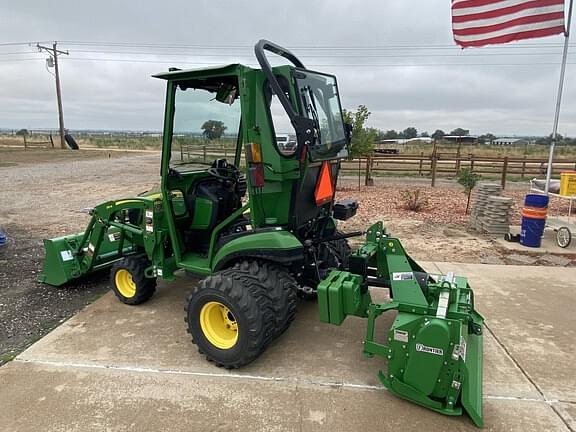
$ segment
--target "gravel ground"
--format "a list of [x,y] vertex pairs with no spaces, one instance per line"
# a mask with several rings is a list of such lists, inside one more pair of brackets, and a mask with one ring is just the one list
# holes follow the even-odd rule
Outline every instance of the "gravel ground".
[[109,289],[106,283],[109,275],[101,273],[63,288],[48,287],[36,282],[43,258],[43,249],[41,241],[32,239],[24,232],[12,229],[9,233],[9,243],[0,249],[0,365],[9,360],[36,340],[69,317],[104,293]]
[[[62,288],[49,287],[36,282],[43,260],[42,239],[82,231],[90,218],[80,210],[108,200],[129,196],[157,188],[159,181],[159,153],[108,156],[105,152],[102,159],[80,154],[78,159],[63,158],[55,151],[44,153],[39,163],[33,165],[28,154],[23,161],[13,154],[8,159],[0,148],[0,161],[9,160],[11,164],[0,165],[0,223],[8,232],[9,244],[0,249],[0,365],[109,289],[107,274],[97,275]],[[498,248],[491,239],[466,230],[466,217],[464,213],[466,198],[457,184],[441,180],[437,188],[431,189],[426,179],[408,179],[376,178],[376,186],[358,191],[356,178],[341,179],[337,198],[353,197],[359,200],[360,206],[357,216],[343,224],[342,230],[364,229],[377,220],[384,220],[389,231],[400,238],[411,255],[418,260],[523,264],[574,265],[576,257],[560,260],[548,260],[525,253],[510,254]],[[430,200],[430,208],[420,213],[409,212],[403,208],[400,190],[420,187]],[[507,194],[516,198],[518,207],[527,186],[510,184]],[[50,153],[58,156],[54,162],[50,161]]]

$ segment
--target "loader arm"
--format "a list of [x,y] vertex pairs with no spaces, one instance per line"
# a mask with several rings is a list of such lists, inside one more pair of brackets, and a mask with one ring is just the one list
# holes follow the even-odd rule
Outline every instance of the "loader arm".
[[150,257],[156,243],[150,233],[147,233],[146,226],[152,226],[152,217],[155,199],[146,197],[135,197],[106,202],[90,210],[91,218],[85,231],[77,234],[44,240],[46,255],[42,272],[38,281],[59,287],[69,281],[108,267],[124,257],[135,253],[139,250],[150,252]]

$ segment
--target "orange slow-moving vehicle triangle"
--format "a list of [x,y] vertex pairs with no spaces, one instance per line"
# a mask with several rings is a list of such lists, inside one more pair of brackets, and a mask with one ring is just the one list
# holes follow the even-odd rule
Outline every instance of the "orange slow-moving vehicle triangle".
[[330,165],[329,161],[324,161],[322,165],[319,177],[317,183],[315,191],[315,197],[316,205],[319,206],[328,202],[332,200],[334,192],[334,190]]

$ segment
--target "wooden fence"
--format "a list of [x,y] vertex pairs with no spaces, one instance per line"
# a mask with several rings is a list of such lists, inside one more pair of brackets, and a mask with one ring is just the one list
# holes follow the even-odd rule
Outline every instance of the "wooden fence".
[[[53,139],[50,133],[47,138],[43,138],[42,136],[32,135],[29,137],[23,134],[23,140],[24,148],[27,149],[33,147],[43,147],[54,148],[54,144]],[[31,137],[36,137],[36,140],[32,140]],[[41,138],[43,139],[42,141],[38,140]]]
[[[546,176],[548,162],[547,158],[535,158],[526,156],[520,157],[492,157],[476,156],[472,154],[460,155],[448,153],[436,154],[426,154],[422,153],[418,155],[373,155],[362,160],[344,161],[342,165],[342,169],[358,171],[360,165],[362,172],[358,175],[364,175],[368,182],[373,176],[386,173],[396,173],[400,175],[415,175],[430,178],[433,187],[438,177],[453,177],[463,168],[469,168],[475,173],[486,176],[499,178],[504,189],[507,179],[513,177],[521,179]],[[558,158],[553,161],[553,176],[559,176],[561,171],[570,170],[576,170],[576,158]]]
[[[508,156],[499,157],[477,156],[470,154],[464,155],[456,153],[438,153],[426,154],[422,152],[418,154],[374,154],[365,158],[342,161],[342,169],[347,173],[353,172],[364,178],[369,185],[374,176],[395,174],[400,175],[410,175],[430,178],[431,185],[435,187],[436,179],[440,177],[455,177],[461,168],[469,168],[475,173],[485,176],[499,178],[504,188],[508,178],[517,178],[521,179],[545,176],[548,163],[547,158]],[[210,162],[218,157],[234,158],[234,149],[229,146],[222,145],[218,146],[211,145],[183,144],[180,148],[180,156],[182,160],[195,160],[201,162]],[[576,170],[576,157],[555,159],[553,163],[553,176],[558,177],[561,171],[570,170]]]

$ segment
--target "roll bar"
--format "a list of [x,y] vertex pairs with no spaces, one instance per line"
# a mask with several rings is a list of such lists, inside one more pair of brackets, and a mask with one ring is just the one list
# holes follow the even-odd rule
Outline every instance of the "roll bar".
[[302,116],[297,113],[282,89],[278,80],[274,74],[265,52],[268,51],[282,57],[286,58],[297,67],[305,69],[304,64],[292,53],[287,49],[267,40],[262,39],[255,44],[254,52],[259,64],[271,87],[274,94],[278,97],[296,132],[298,143],[302,143],[306,145],[313,145],[314,132],[315,124],[313,120]]

